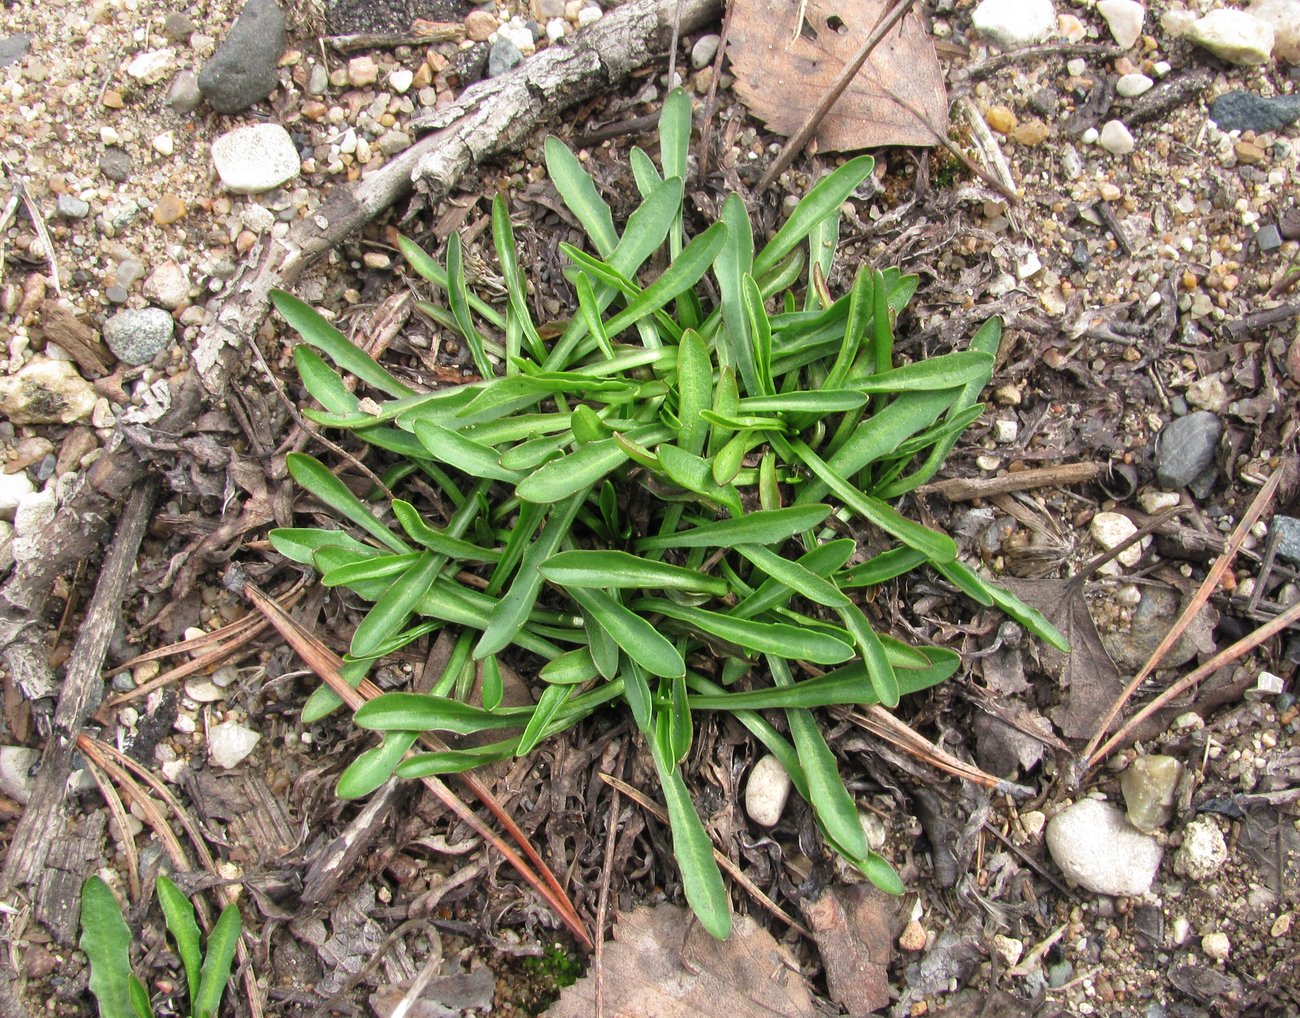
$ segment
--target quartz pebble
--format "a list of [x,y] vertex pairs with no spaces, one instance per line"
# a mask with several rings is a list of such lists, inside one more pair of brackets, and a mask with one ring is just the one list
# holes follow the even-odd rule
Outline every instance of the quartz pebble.
[[1254,0],[1249,9],[1250,14],[1272,27],[1275,41],[1273,51],[1274,56],[1294,65],[1300,63],[1300,0]]
[[1127,155],[1135,149],[1135,142],[1129,129],[1120,120],[1110,120],[1104,124],[1098,136],[1098,142],[1103,149],[1115,155]]
[[190,287],[190,279],[187,270],[175,260],[168,259],[157,266],[145,282],[143,290],[145,298],[169,311],[174,311],[187,301]]
[[1145,15],[1145,8],[1135,0],[1100,0],[1096,9],[1106,22],[1112,37],[1118,45],[1125,49],[1131,48],[1137,41],[1141,34]]
[[720,43],[720,36],[716,34],[707,34],[700,37],[692,47],[690,56],[692,69],[699,70],[711,64],[716,56]]
[[1182,497],[1176,492],[1168,492],[1155,489],[1148,489],[1139,494],[1138,499],[1139,505],[1143,511],[1151,515],[1156,515],[1178,506]]
[[1067,878],[1097,894],[1134,896],[1143,894],[1149,889],[1158,869],[1163,852],[1156,840],[1135,830],[1115,806],[1095,799],[1084,799],[1055,815],[1047,825],[1046,841],[1050,854]]
[[175,68],[176,60],[175,50],[170,48],[163,48],[144,52],[131,59],[126,68],[126,74],[146,85],[154,84],[169,76]]
[[20,804],[28,804],[35,785],[36,777],[32,772],[40,758],[40,752],[32,748],[21,746],[0,746],[0,791]]
[[260,734],[235,721],[225,721],[208,729],[208,759],[215,767],[232,768],[245,759],[253,750],[261,738]]
[[1197,881],[1205,881],[1218,874],[1228,859],[1227,845],[1222,832],[1212,818],[1203,816],[1193,820],[1184,828],[1182,843],[1175,855],[1173,865],[1175,873]]
[[222,182],[228,190],[238,194],[254,194],[272,190],[297,176],[301,168],[298,152],[284,127],[275,123],[258,123],[234,129],[218,137],[212,144],[212,158]]
[[1270,60],[1274,44],[1274,35],[1272,25],[1244,11],[1233,9],[1217,9],[1196,20],[1189,26],[1186,37],[1227,62],[1241,66],[1262,65]]
[[982,0],[972,13],[972,24],[983,39],[1004,49],[1010,49],[1039,43],[1050,37],[1058,28],[1057,14],[1051,0]]
[[68,424],[87,418],[94,408],[97,398],[89,383],[78,373],[75,364],[38,355],[14,374],[0,378],[0,412],[13,424]]
[[1257,677],[1255,686],[1245,692],[1244,696],[1247,701],[1259,701],[1279,696],[1283,693],[1285,686],[1285,680],[1280,676],[1268,671],[1261,671]]
[[1182,763],[1172,757],[1161,755],[1149,755],[1135,758],[1121,776],[1120,783],[1127,810],[1127,819],[1136,828],[1145,833],[1150,833],[1165,825],[1173,815],[1175,792],[1183,771]]
[[1143,94],[1151,89],[1154,84],[1153,80],[1145,74],[1137,73],[1131,73],[1120,76],[1116,84],[1116,91],[1118,95],[1127,98],[1134,98]]
[[[1125,515],[1113,512],[1101,512],[1094,516],[1090,525],[1090,532],[1096,542],[1107,550],[1113,549],[1137,532],[1137,526]],[[1134,566],[1141,558],[1143,550],[1140,542],[1126,549],[1116,557],[1123,566]]]
[[781,818],[792,787],[792,782],[784,767],[776,756],[769,754],[760,758],[755,764],[749,776],[745,790],[745,808],[750,819],[764,827],[774,827]]
[[408,69],[404,68],[399,68],[390,74],[388,80],[389,87],[397,94],[405,94],[410,88],[414,79],[414,73]]
[[1210,958],[1216,961],[1226,961],[1230,955],[1231,945],[1229,937],[1224,933],[1217,931],[1204,935],[1201,941],[1202,951]]

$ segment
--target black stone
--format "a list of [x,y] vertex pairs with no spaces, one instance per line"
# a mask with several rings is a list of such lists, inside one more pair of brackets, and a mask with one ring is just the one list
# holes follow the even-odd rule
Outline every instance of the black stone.
[[1277,131],[1300,120],[1300,95],[1283,95],[1267,98],[1239,90],[1224,94],[1215,99],[1210,107],[1210,117],[1222,131],[1252,130],[1258,133]]
[[132,161],[129,155],[121,149],[115,148],[109,148],[100,156],[99,167],[102,174],[110,180],[120,183],[128,180],[133,168]]
[[1277,224],[1267,224],[1256,233],[1255,239],[1260,251],[1265,254],[1276,250],[1282,246],[1282,236]]
[[1155,458],[1158,483],[1168,491],[1190,486],[1209,475],[1212,481],[1216,448],[1222,432],[1222,423],[1214,414],[1207,411],[1199,411],[1174,420],[1161,431]]
[[448,69],[448,77],[453,78],[460,88],[465,88],[481,80],[486,76],[487,64],[491,45],[485,41],[473,43],[470,47],[457,51]]
[[24,33],[16,33],[0,39],[0,67],[7,66],[19,60],[27,53],[31,43],[31,35]]
[[1090,255],[1087,244],[1084,241],[1080,240],[1075,242],[1070,255],[1071,260],[1076,269],[1081,271],[1086,269],[1090,263]]
[[286,41],[284,16],[276,0],[248,0],[226,38],[202,68],[198,81],[199,88],[208,104],[218,112],[230,114],[242,112],[268,96],[278,83],[277,63],[284,50]]

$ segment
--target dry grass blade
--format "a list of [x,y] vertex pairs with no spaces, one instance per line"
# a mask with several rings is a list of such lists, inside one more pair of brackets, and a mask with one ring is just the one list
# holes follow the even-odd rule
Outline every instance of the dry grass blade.
[[87,759],[90,764],[90,773],[113,818],[122,847],[125,860],[125,869],[131,900],[138,904],[141,900],[142,889],[140,880],[138,855],[128,822],[128,814],[115,788],[106,780],[105,771],[94,758],[88,755]]
[[[543,897],[574,935],[590,950],[593,943],[567,894],[526,836],[486,787],[476,779],[462,774],[461,780],[503,826],[527,858],[522,857],[442,782],[432,777],[421,778],[422,783],[452,812],[497,849],[531,886]],[[244,592],[308,666],[354,711],[382,692],[371,681],[363,680],[355,690],[339,675],[339,659],[273,601],[249,583]],[[420,740],[431,748],[446,749],[440,741],[424,732]]]
[[[714,847],[713,854],[719,865],[757,901],[772,914],[802,935],[812,940],[813,934],[774,902],[746,876],[734,862]],[[598,772],[598,777],[615,790],[623,794],[656,817],[661,823],[668,824],[668,814],[664,809],[634,786],[604,772]]]
[[1121,692],[1081,755],[1087,770],[1106,754],[1097,752],[1098,745],[1138,687],[1153,672],[1165,655],[1196,617],[1201,608],[1217,588],[1254,524],[1262,515],[1270,503],[1282,478],[1285,464],[1280,464],[1262,487],[1230,537],[1223,551],[1180,616],[1140,670]]

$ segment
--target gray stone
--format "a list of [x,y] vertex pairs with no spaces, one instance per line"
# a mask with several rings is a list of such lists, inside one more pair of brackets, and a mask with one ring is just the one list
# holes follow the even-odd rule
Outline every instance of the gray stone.
[[73,195],[65,193],[59,195],[56,204],[56,215],[63,219],[82,219],[88,216],[90,212],[90,207],[88,203]]
[[1283,242],[1279,227],[1275,224],[1270,223],[1263,226],[1256,232],[1255,241],[1261,253],[1270,253],[1280,248]]
[[711,64],[715,58],[720,44],[720,36],[716,34],[707,34],[699,38],[692,48],[690,56],[691,64],[694,69],[699,70]]
[[109,180],[120,183],[128,181],[133,168],[132,161],[126,152],[117,148],[109,148],[104,151],[99,160],[99,167],[102,174]]
[[192,70],[186,69],[177,74],[169,90],[166,100],[169,107],[179,115],[186,116],[193,112],[197,109],[202,99],[197,76]]
[[1223,833],[1213,819],[1203,815],[1191,821],[1184,830],[1182,843],[1174,857],[1174,871],[1195,881],[1206,881],[1218,874],[1228,860],[1228,849]]
[[0,378],[0,412],[13,424],[69,424],[89,416],[96,402],[96,396],[89,383],[81,377],[72,362],[37,356],[13,375]]
[[0,39],[0,67],[8,66],[22,59],[30,48],[31,36],[25,33],[15,33]]
[[0,791],[22,805],[28,803],[35,786],[35,769],[41,755],[38,750],[21,746],[0,746]]
[[1300,518],[1276,514],[1272,517],[1270,528],[1276,540],[1276,555],[1292,562],[1300,563]]
[[[1178,616],[1181,605],[1177,592],[1166,586],[1144,585],[1127,627],[1120,625],[1108,630],[1102,637],[1103,647],[1121,671],[1136,671],[1143,666],[1167,634],[1173,620]],[[1201,652],[1214,649],[1209,644],[1205,625],[1192,625],[1178,639],[1161,660],[1161,668],[1178,668],[1195,658]]]
[[1246,91],[1237,90],[1223,94],[1211,102],[1209,116],[1222,131],[1243,131],[1250,130],[1260,133],[1278,131],[1300,120],[1300,94],[1280,95],[1266,98]]
[[174,331],[174,322],[171,315],[163,309],[150,307],[143,309],[129,309],[118,312],[105,323],[103,331],[104,341],[119,360],[129,365],[142,365],[151,362],[156,355],[170,346]]
[[240,194],[254,194],[272,190],[298,175],[301,168],[300,156],[289,134],[282,125],[274,123],[258,123],[235,129],[217,138],[212,145],[212,158],[222,182],[228,190]]
[[1111,804],[1093,799],[1084,799],[1055,815],[1047,825],[1046,842],[1052,858],[1067,878],[1097,894],[1132,896],[1143,894],[1149,889],[1159,867],[1164,852],[1154,838],[1140,833],[1129,824],[1120,810]]
[[329,87],[329,80],[328,71],[324,64],[317,63],[312,66],[308,79],[307,90],[310,95],[323,95]]
[[1174,490],[1190,485],[1214,468],[1215,453],[1222,431],[1222,424],[1216,415],[1207,411],[1198,411],[1176,419],[1164,428],[1159,437],[1155,460],[1158,484],[1167,490]]
[[163,33],[170,41],[178,43],[186,42],[195,30],[195,24],[186,13],[177,11],[167,15],[163,27]]
[[209,105],[218,112],[230,114],[244,111],[267,97],[278,83],[277,63],[285,48],[285,18],[276,0],[248,0],[226,38],[204,65],[199,75],[198,86]]
[[523,55],[519,48],[508,38],[504,35],[500,35],[492,44],[488,59],[487,72],[487,77],[495,77],[507,72],[523,61]]

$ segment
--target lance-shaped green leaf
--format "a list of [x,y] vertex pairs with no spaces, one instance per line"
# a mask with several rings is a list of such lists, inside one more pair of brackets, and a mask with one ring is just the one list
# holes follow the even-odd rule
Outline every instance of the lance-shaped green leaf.
[[653,675],[668,677],[685,674],[685,665],[681,655],[674,646],[646,620],[601,591],[577,586],[566,588],[588,617],[608,633],[627,656]]
[[833,582],[813,572],[797,562],[786,558],[761,545],[743,544],[737,546],[736,550],[771,578],[810,600],[830,608],[841,609],[851,606],[851,602]]
[[411,548],[375,517],[353,493],[319,461],[309,455],[300,453],[290,453],[286,458],[286,464],[291,475],[301,486],[334,511],[362,528],[386,546],[396,552],[410,552]]
[[1047,642],[1062,653],[1070,653],[1070,643],[1050,621],[1037,609],[1027,604],[1003,587],[985,580],[971,570],[972,576],[983,585],[985,591],[999,609],[1037,636]]
[[238,904],[231,903],[222,910],[207,940],[204,959],[200,976],[200,986],[196,996],[193,1014],[197,1018],[215,1018],[229,979],[241,931],[242,924]]
[[448,303],[458,330],[469,346],[474,363],[481,377],[489,380],[496,372],[486,353],[483,338],[474,325],[470,313],[461,242],[458,233],[453,232],[448,238],[446,247],[447,275],[450,284],[447,291]]
[[517,727],[532,714],[534,707],[502,708],[492,712],[445,696],[409,693],[386,693],[360,706],[353,718],[360,727],[381,731],[444,731],[464,735],[486,730]]
[[831,507],[823,504],[755,512],[741,518],[717,521],[674,533],[644,538],[636,542],[638,549],[645,550],[676,547],[687,548],[732,547],[738,544],[776,545],[795,535],[818,526],[830,515]]
[[350,653],[357,658],[369,656],[396,632],[425,597],[446,560],[444,556],[425,551],[413,566],[403,575],[395,580],[358,626],[351,641]]
[[754,361],[749,319],[745,310],[743,292],[743,278],[752,272],[754,249],[752,227],[743,201],[739,195],[732,194],[724,201],[721,218],[727,225],[727,240],[719,251],[713,269],[720,288],[721,322],[725,341],[719,347],[718,352],[723,364],[732,366],[740,376],[748,392],[754,394],[760,391]]
[[194,1007],[201,976],[202,954],[201,933],[196,920],[194,906],[177,885],[161,873],[156,880],[156,889],[167,927],[176,944],[186,977],[191,1013],[195,1013]]
[[700,334],[694,330],[686,330],[679,345],[677,367],[678,416],[680,424],[676,443],[687,452],[698,455],[703,451],[708,430],[706,422],[701,418],[701,412],[710,408],[714,381],[712,363],[708,348]]
[[797,205],[786,221],[754,260],[753,275],[760,278],[766,274],[797,246],[824,220],[837,214],[842,204],[873,172],[874,160],[869,156],[861,156],[851,160],[820,180]]
[[309,393],[332,415],[350,416],[358,412],[360,402],[357,396],[347,388],[338,372],[327,364],[322,357],[306,344],[299,344],[293,349],[294,360],[299,376]]
[[[421,276],[447,293],[451,285],[445,269],[413,241],[403,236],[398,236],[398,247],[407,263]],[[496,309],[470,291],[468,297],[470,308],[483,319],[499,330],[504,331],[506,325],[505,318]],[[446,316],[442,309],[433,307],[420,300],[416,305],[418,309],[438,320],[439,315]],[[450,321],[448,327],[455,327],[454,321]]]
[[304,341],[325,353],[338,367],[379,390],[395,397],[415,396],[415,391],[401,382],[327,322],[311,307],[284,291],[272,290],[269,295],[272,304]]
[[877,585],[904,574],[929,561],[925,553],[913,548],[904,546],[884,552],[838,575],[835,580],[841,588],[857,588]]
[[519,739],[516,737],[474,748],[444,750],[413,754],[398,765],[394,773],[401,778],[416,779],[437,775],[461,773],[504,760],[514,756]]
[[646,735],[650,734],[653,721],[653,701],[646,671],[635,660],[628,659],[620,677],[624,686],[622,695],[630,710],[638,730]]
[[537,353],[544,349],[528,308],[517,256],[517,247],[509,212],[504,196],[499,193],[494,196],[492,207],[492,229],[494,244],[502,274],[505,278],[509,303],[531,348]]
[[545,159],[549,176],[567,206],[573,213],[591,240],[601,258],[608,258],[618,244],[618,237],[609,207],[600,196],[593,180],[570,149],[553,134],[545,140]]
[[392,776],[394,771],[418,737],[418,731],[389,731],[384,733],[381,744],[361,753],[345,768],[336,785],[336,794],[339,798],[348,799],[360,798],[373,792]]
[[[769,578],[751,592],[737,583],[737,592],[744,595],[743,600],[730,610],[734,617],[752,618],[770,610],[784,606],[795,592],[792,588],[769,574]],[[844,564],[856,549],[856,542],[848,538],[827,542],[814,548],[800,557],[795,564],[818,579],[828,577]]]
[[350,554],[342,564],[335,564],[333,559],[345,557],[338,553],[342,550],[334,546],[327,546],[316,553],[315,563],[322,573],[321,582],[326,587],[360,585],[372,580],[390,579],[408,572],[420,559],[420,552],[353,558]]
[[554,502],[590,487],[606,475],[627,461],[629,455],[615,439],[611,438],[583,445],[567,455],[544,464],[517,485],[516,494],[524,501],[539,503]]
[[401,499],[394,499],[392,503],[394,514],[411,540],[425,548],[457,561],[495,563],[501,559],[501,552],[494,549],[486,549],[431,527],[425,522],[413,505]]
[[599,673],[589,647],[583,646],[564,653],[548,662],[539,671],[537,676],[546,682],[564,685],[577,685],[595,678]]
[[816,391],[797,391],[773,395],[741,397],[739,405],[740,412],[748,414],[782,412],[824,414],[854,410],[866,404],[867,398],[863,392],[855,390],[831,390],[823,389]]
[[863,393],[887,393],[952,389],[982,378],[981,387],[991,375],[993,359],[990,355],[975,351],[961,351],[924,360],[885,371],[854,382]]
[[503,468],[500,464],[500,454],[492,447],[469,439],[459,432],[425,421],[415,421],[414,432],[430,458],[446,463],[476,478],[488,478],[516,484],[523,478],[523,474]]
[[691,241],[657,279],[629,302],[627,307],[605,323],[608,336],[616,336],[624,329],[654,312],[694,285],[708,270],[726,237],[726,226],[722,223],[716,223]]
[[542,691],[535,709],[518,741],[514,755],[521,756],[527,755],[546,737],[548,725],[562,709],[572,694],[574,687],[565,685],[549,685]]
[[729,588],[725,581],[696,570],[647,559],[617,550],[564,551],[547,560],[541,567],[542,574],[549,580],[566,587],[616,588],[633,589],[646,587],[692,591],[724,596]]
[[855,656],[853,650],[847,643],[826,633],[785,624],[754,621],[704,609],[679,605],[660,598],[645,598],[635,603],[634,607],[643,612],[661,614],[685,623],[689,627],[730,642],[750,653],[772,654],[795,660],[804,660],[820,664],[839,664]]
[[890,708],[897,706],[900,694],[899,683],[884,645],[859,607],[850,601],[846,606],[839,609],[839,615],[845,626],[853,636],[857,647],[860,651],[874,690],[881,704]]
[[374,556],[379,554],[378,549],[362,544],[341,530],[317,528],[275,528],[268,533],[268,539],[277,552],[294,562],[305,565],[314,565],[314,556],[319,549],[326,546],[337,546],[362,556]]
[[657,454],[662,469],[674,483],[728,509],[736,518],[743,513],[739,492],[732,484],[716,482],[711,465],[700,456],[694,455],[673,444],[665,444],[658,447]]

